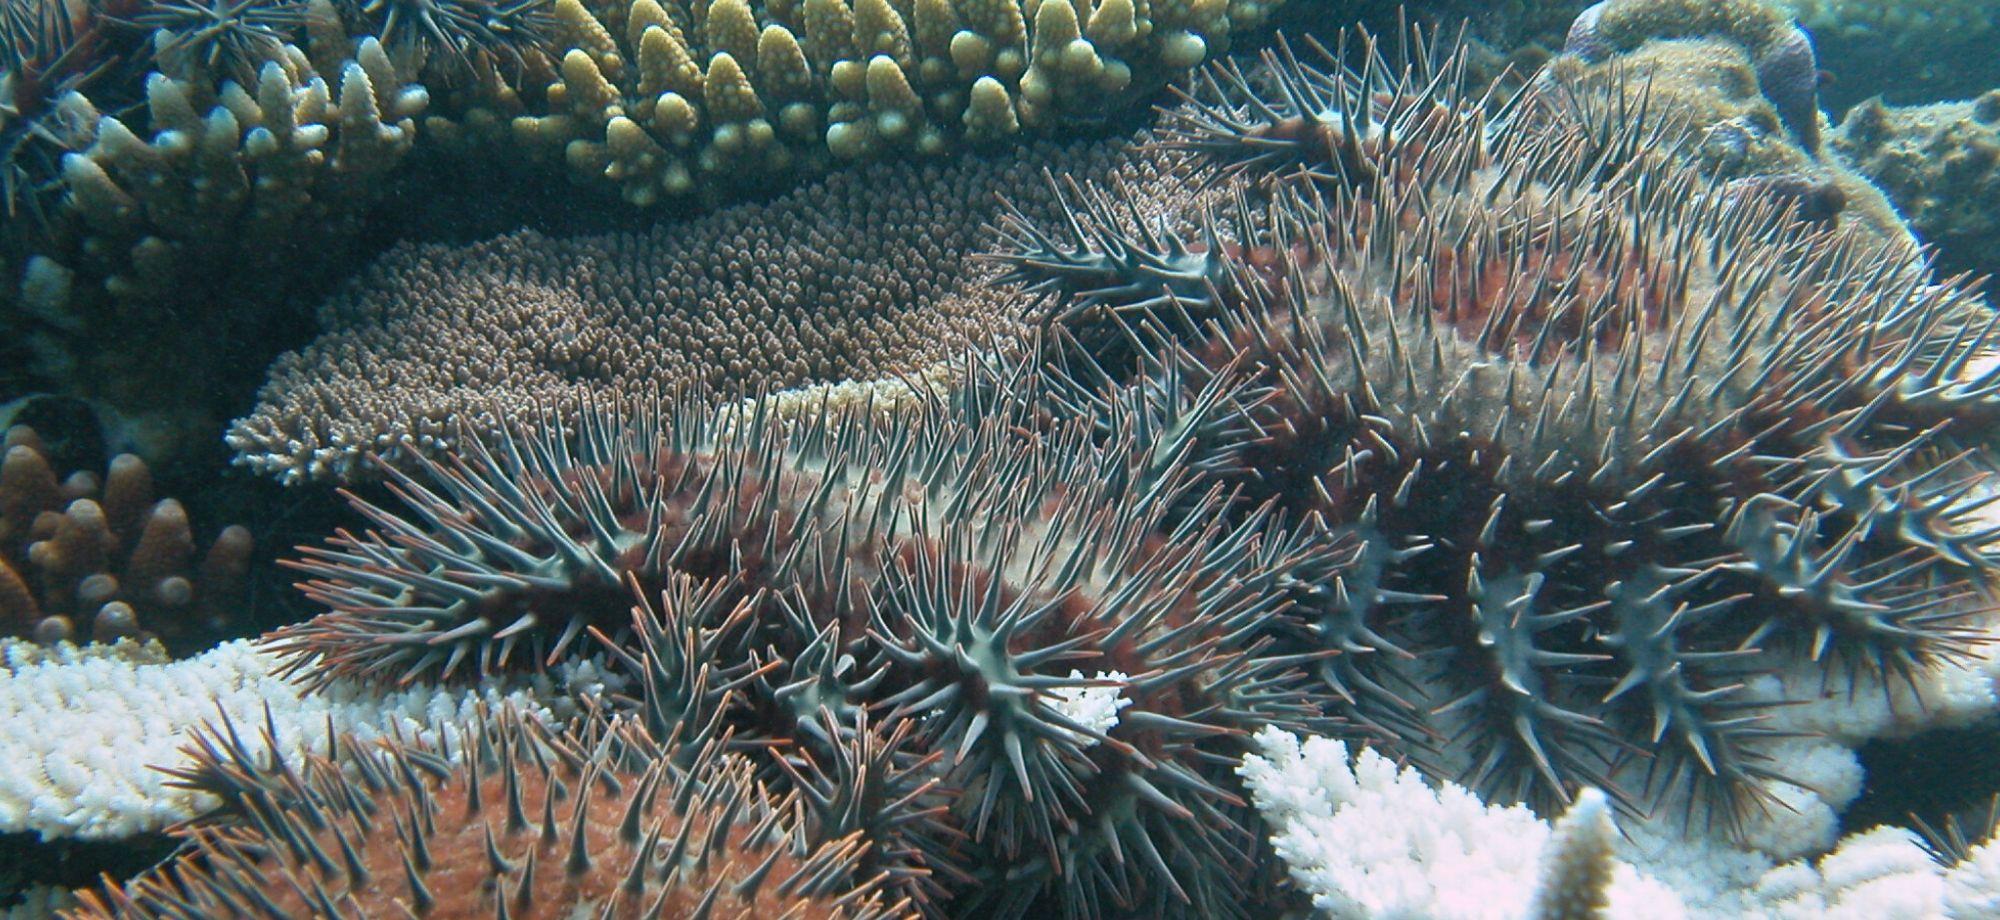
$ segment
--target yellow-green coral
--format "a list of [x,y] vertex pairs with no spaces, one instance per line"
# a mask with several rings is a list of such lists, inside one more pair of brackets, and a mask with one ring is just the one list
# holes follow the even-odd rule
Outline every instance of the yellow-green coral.
[[1600,34],[1618,50],[1630,50],[1648,40],[1713,36],[1729,38],[1754,52],[1774,42],[1792,23],[1784,11],[1763,0],[1645,0],[1638,2],[1607,3],[1597,24]]
[[696,194],[716,202],[768,184],[772,177],[820,172],[839,161],[943,153],[963,143],[993,141],[1079,119],[1099,120],[1137,87],[1150,85],[1227,47],[1231,31],[1262,22],[1279,0],[784,0],[753,5],[745,0],[556,0],[555,75],[543,102],[513,119],[517,138],[562,157],[577,179],[614,185],[627,201],[641,206]]
[[316,73],[300,51],[288,46],[286,58],[265,63],[252,89],[225,82],[219,89],[154,73],[147,83],[147,122],[135,131],[126,118],[99,113],[89,99],[74,93],[60,104],[76,126],[79,150],[63,157],[62,178],[68,193],[65,204],[86,227],[83,259],[103,261],[106,289],[121,298],[141,295],[174,283],[188,246],[207,246],[236,238],[271,239],[338,198],[340,185],[372,181],[393,168],[412,143],[415,116],[428,101],[422,88],[403,84],[381,46],[372,38],[364,40],[334,79]]
[[40,219],[0,222],[0,249],[7,250],[7,274],[0,278],[0,344],[10,365],[23,371],[16,386],[89,398],[138,416],[161,410],[179,417],[212,398],[214,371],[243,360],[240,345],[258,329],[258,317],[209,305],[232,304],[247,293],[281,289],[337,257],[412,146],[428,94],[374,37],[348,38],[328,0],[313,0],[306,45],[279,44],[247,83],[195,73],[147,75],[136,106],[118,88],[91,85],[56,96],[34,137],[45,149],[32,185]]

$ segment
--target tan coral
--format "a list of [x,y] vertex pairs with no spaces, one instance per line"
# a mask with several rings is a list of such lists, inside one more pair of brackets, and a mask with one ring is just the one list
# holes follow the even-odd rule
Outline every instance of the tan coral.
[[0,249],[8,249],[12,270],[0,279],[0,325],[6,326],[10,360],[19,350],[30,388],[96,400],[128,416],[184,422],[191,433],[214,423],[217,375],[244,358],[241,345],[259,335],[267,318],[242,314],[263,298],[326,270],[361,230],[362,218],[411,149],[428,97],[371,37],[358,41],[316,25],[313,50],[283,44],[244,84],[201,76],[148,75],[139,105],[100,106],[80,91],[61,96],[38,136],[55,165],[41,220],[0,221]]
[[970,158],[945,166],[886,163],[843,172],[764,204],[744,205],[642,234],[557,239],[526,231],[467,246],[408,246],[394,251],[321,310],[329,331],[320,341],[276,361],[258,407],[227,436],[241,463],[288,481],[342,479],[365,473],[368,454],[435,449],[462,435],[495,432],[506,413],[585,398],[648,395],[682,385],[714,389],[725,396],[807,385],[914,375],[985,342],[1021,340],[1035,301],[986,287],[991,270],[971,258],[987,239],[981,226],[1001,217],[998,192],[1006,191],[1024,211],[1052,218],[1058,211],[1041,169],[1079,178],[1144,177],[1164,168],[1164,154],[1132,155],[1125,141],[1036,146],[1002,157]]
[[[1737,41],[1703,37],[1652,41],[1594,64],[1566,55],[1551,62],[1549,77],[1617,87],[1628,111],[1651,110],[1657,124],[1671,127],[1662,139],[1698,163],[1705,174],[1737,184],[1744,193],[1772,193],[1797,201],[1802,217],[1830,220],[1906,246],[1914,258],[1915,242],[1883,195],[1858,174],[1833,159],[1814,155],[1789,136],[1771,102],[1761,94],[1751,53]],[[1624,117],[1609,111],[1603,117]]]
[[2000,92],[1999,88],[1970,101],[1894,108],[1875,98],[1853,107],[1830,138],[1830,146],[1836,155],[1884,191],[1923,242],[1936,247],[1937,265],[1947,273],[1967,271],[2000,277]]
[[212,639],[242,608],[252,545],[250,533],[240,526],[226,527],[203,553],[198,549],[185,508],[173,498],[155,500],[151,474],[143,460],[128,454],[114,458],[102,478],[81,471],[59,480],[34,430],[19,425],[6,432],[0,468],[0,632],[31,636],[41,642],[88,639],[105,642],[127,637],[156,636],[174,643]]

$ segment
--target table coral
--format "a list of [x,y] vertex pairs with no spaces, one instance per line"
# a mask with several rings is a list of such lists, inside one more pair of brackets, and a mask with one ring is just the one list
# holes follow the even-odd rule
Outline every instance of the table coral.
[[1884,191],[1921,241],[1935,247],[1938,267],[1945,272],[1967,271],[2000,276],[2000,89],[1969,101],[1910,107],[1892,107],[1875,98],[1853,107],[1830,138],[1833,151]]
[[1017,194],[1019,207],[1052,217],[1055,196],[1040,171],[1048,168],[1077,178],[1152,175],[1165,161],[1128,152],[1125,142],[1035,144],[1019,151],[965,158],[951,165],[890,163],[839,174],[765,204],[742,205],[687,223],[663,225],[643,234],[558,239],[527,231],[468,246],[405,247],[392,253],[322,309],[324,338],[277,361],[258,407],[228,434],[242,464],[289,481],[336,479],[355,475],[366,453],[443,447],[461,431],[497,431],[501,417],[529,406],[617,395],[645,396],[683,385],[732,393],[914,374],[981,343],[1019,338],[1028,320],[1026,304],[980,284],[991,273],[969,258],[987,223],[1001,213],[996,192]]

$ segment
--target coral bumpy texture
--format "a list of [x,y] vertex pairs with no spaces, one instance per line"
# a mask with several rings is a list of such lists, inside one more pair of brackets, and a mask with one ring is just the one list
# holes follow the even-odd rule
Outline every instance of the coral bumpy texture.
[[541,106],[531,103],[511,123],[516,140],[561,153],[575,179],[614,186],[627,201],[642,206],[696,195],[723,200],[781,176],[818,174],[836,162],[944,152],[1080,122],[1095,122],[1229,45],[1231,33],[1256,28],[1280,4],[1263,0],[1174,0],[1052,4],[1007,0],[788,0],[754,4],[741,0],[559,0],[553,6],[558,40],[550,55],[560,69]]
[[[469,246],[410,246],[395,252],[322,309],[327,335],[276,362],[258,408],[235,425],[228,438],[244,465],[288,480],[355,479],[367,473],[367,454],[439,449],[464,430],[490,434],[533,406],[591,398],[646,398],[677,387],[708,388],[725,396],[813,384],[916,375],[966,351],[1021,339],[1030,320],[1018,297],[985,284],[993,274],[969,256],[1001,211],[998,194],[1039,187],[1043,167],[1104,181],[1120,178],[1159,187],[1169,158],[1131,154],[1117,141],[1035,144],[1017,152],[966,157],[951,165],[879,164],[836,175],[765,204],[740,205],[701,219],[640,234],[561,239],[524,232]],[[1049,219],[1059,214],[1053,193],[1026,196],[1016,207]]]
[[[1272,916],[1292,907],[1233,768],[1259,729],[1359,735],[1492,800],[1580,810],[1565,839],[1601,855],[1604,805],[1732,830],[1777,803],[1773,671],[1816,673],[1819,693],[1919,693],[1927,670],[1978,655],[1997,568],[1975,519],[1991,459],[1978,434],[2000,401],[1993,318],[1959,287],[1935,285],[1858,238],[1797,217],[1789,199],[1735,193],[1690,171],[1618,89],[1544,79],[1504,104],[1464,86],[1462,60],[1423,48],[1393,67],[1366,41],[1310,65],[1281,45],[1256,72],[1211,69],[1172,118],[1168,143],[1204,164],[1162,182],[1206,184],[1225,202],[1186,221],[1117,202],[1127,190],[1076,189],[1064,214],[1008,220],[1000,266],[1049,299],[1050,348],[975,364],[886,420],[864,404],[826,402],[782,418],[765,402],[718,415],[697,400],[588,405],[388,466],[392,504],[350,498],[372,526],[307,549],[293,562],[323,614],[277,635],[278,651],[302,679],[399,683],[480,679],[602,650],[630,681],[626,727],[579,737],[645,739],[663,790],[725,758],[778,797],[793,855],[839,844],[824,873],[775,867],[711,892],[845,897],[945,916]],[[385,779],[404,806],[272,767],[286,791],[224,823],[213,857],[168,868],[193,882],[142,882],[101,903],[152,916],[240,898],[252,862],[305,878],[374,879],[404,904],[496,916],[529,857],[497,826],[540,828],[541,885],[580,885],[610,870],[653,897],[689,859],[593,859],[602,842],[656,854],[641,818],[588,820],[590,789],[645,787],[605,760],[549,755],[479,775],[481,810],[436,807],[417,760]],[[426,881],[443,833],[485,846],[486,883],[448,887]],[[1569,883],[1554,869],[1547,910],[1592,909],[1602,861],[1587,858]],[[334,812],[389,822],[398,846],[320,831]],[[530,810],[528,763],[589,775]]]
[[[1082,339],[1115,318],[1174,342],[1138,389],[1164,429],[1193,432],[1192,464],[1261,515],[1269,502],[1325,539],[1359,546],[1353,565],[1311,588],[1274,632],[1295,653],[1340,652],[1316,664],[1319,699],[1378,732],[1433,775],[1461,781],[1491,801],[1527,801],[1554,812],[1583,786],[1601,787],[1626,811],[1673,810],[1698,825],[1731,828],[1771,803],[1767,783],[1787,776],[1764,725],[1787,701],[1750,686],[1764,673],[1807,666],[1829,694],[1915,689],[1927,668],[1980,655],[1996,572],[1978,482],[1992,468],[1986,427],[2000,401],[1992,315],[1959,285],[1935,284],[1877,245],[1800,220],[1778,200],[1730,194],[1689,171],[1621,98],[1547,78],[1500,111],[1452,89],[1457,64],[1320,69],[1275,52],[1257,77],[1212,70],[1177,129],[1180,145],[1208,156],[1237,199],[1191,240],[1132,222],[1100,196],[1083,196],[1067,223],[1015,222],[1005,260],[1016,279],[1057,296]],[[1111,401],[1084,393],[1080,412]]]
[[173,498],[155,500],[152,477],[145,463],[129,453],[113,459],[102,478],[82,470],[59,479],[36,433],[23,425],[6,430],[0,460],[0,634],[25,635],[43,643],[86,638],[105,643],[124,638],[161,638],[179,649],[212,641],[244,603],[253,538],[241,525],[224,528],[204,551],[197,545],[186,510]]

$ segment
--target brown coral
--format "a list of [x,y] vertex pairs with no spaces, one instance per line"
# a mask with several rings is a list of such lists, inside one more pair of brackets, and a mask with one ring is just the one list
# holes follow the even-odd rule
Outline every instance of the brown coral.
[[1163,155],[1135,155],[1117,141],[1029,147],[1003,156],[966,158],[951,165],[882,164],[839,174],[768,203],[746,205],[646,233],[559,239],[526,231],[467,246],[405,247],[389,255],[322,310],[325,338],[276,362],[258,408],[236,423],[228,438],[241,463],[290,481],[349,477],[367,454],[441,447],[465,425],[491,433],[504,412],[586,396],[646,396],[681,384],[734,392],[915,374],[971,347],[1018,334],[1027,322],[1026,300],[981,285],[990,272],[969,258],[1000,211],[999,191],[1031,215],[1054,217],[1054,197],[1040,171],[1099,180],[1159,173]]
[[686,769],[631,725],[595,723],[582,733],[559,735],[510,712],[482,719],[460,762],[415,745],[389,744],[380,752],[346,743],[347,753],[284,765],[251,755],[231,730],[201,738],[193,767],[179,773],[181,782],[218,792],[225,802],[221,815],[179,829],[188,844],[178,858],[122,887],[85,895],[78,918],[213,917],[314,917],[547,918],[734,917],[865,920],[903,914],[878,894],[879,880],[853,878],[849,869],[869,845],[857,836],[808,842],[792,828],[793,798],[773,795],[754,779],[749,762],[704,748]]
[[241,605],[252,543],[249,531],[239,525],[225,528],[203,554],[198,551],[185,509],[173,498],[155,500],[151,473],[141,459],[128,453],[112,460],[102,479],[84,471],[60,480],[46,457],[41,440],[32,429],[17,425],[6,432],[0,470],[0,634],[30,635],[44,643],[67,639],[107,641],[134,636],[157,636],[171,643],[211,637]]

